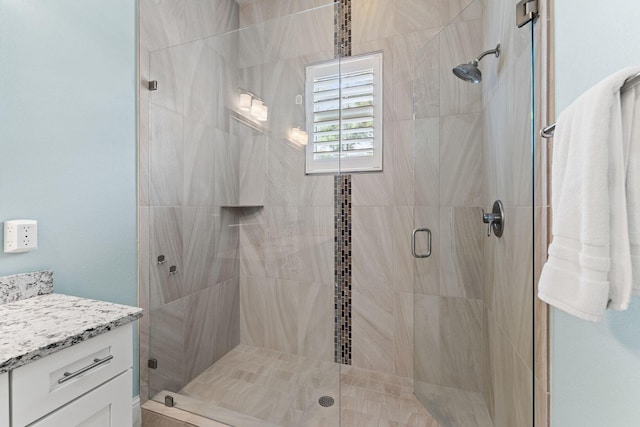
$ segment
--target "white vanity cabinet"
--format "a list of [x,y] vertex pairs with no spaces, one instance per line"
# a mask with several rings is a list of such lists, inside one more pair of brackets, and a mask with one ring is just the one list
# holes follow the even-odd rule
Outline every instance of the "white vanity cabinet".
[[9,373],[2,373],[0,376],[0,427],[10,427],[9,410]]
[[76,427],[132,427],[132,324],[127,324],[20,367],[10,372],[11,378],[11,427],[21,427],[29,425],[36,427]]

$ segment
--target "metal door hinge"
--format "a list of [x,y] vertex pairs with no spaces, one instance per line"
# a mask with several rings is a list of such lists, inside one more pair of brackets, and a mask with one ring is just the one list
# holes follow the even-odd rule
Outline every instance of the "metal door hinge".
[[538,0],[522,0],[516,4],[516,23],[518,28],[522,27],[528,23],[533,21],[537,18],[538,14]]
[[169,395],[165,395],[165,406],[170,407],[174,407],[175,405],[174,399],[173,397]]
[[148,368],[153,369],[157,369],[158,365],[158,363],[157,359],[154,358],[150,358],[148,361]]
[[148,82],[148,89],[151,91],[156,91],[158,88],[158,82],[155,80],[153,80]]

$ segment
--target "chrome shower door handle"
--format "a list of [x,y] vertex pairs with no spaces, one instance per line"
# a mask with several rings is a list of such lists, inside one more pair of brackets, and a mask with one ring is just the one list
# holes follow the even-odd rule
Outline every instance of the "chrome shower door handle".
[[[413,257],[418,258],[426,258],[431,255],[432,241],[432,234],[430,229],[426,228],[418,228],[413,230],[411,238],[411,250]],[[425,254],[418,254],[416,251],[416,236],[418,232],[423,232],[427,233],[427,243],[428,249]]]

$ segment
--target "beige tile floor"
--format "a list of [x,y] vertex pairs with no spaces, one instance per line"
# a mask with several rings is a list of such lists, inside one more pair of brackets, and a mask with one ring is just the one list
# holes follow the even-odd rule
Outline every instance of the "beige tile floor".
[[420,397],[420,401],[425,402],[427,410],[436,417],[444,426],[467,427],[493,427],[493,423],[489,414],[484,397],[480,392],[467,391],[440,385],[431,384],[418,381],[415,384],[414,390],[416,395]]
[[[163,392],[158,394],[155,400],[163,401],[165,393],[173,395],[178,408],[239,427],[267,426],[298,427],[440,427],[413,395],[412,383],[410,379],[302,357],[261,348],[239,345],[177,393]],[[318,399],[326,394],[337,400],[333,407],[325,408],[318,404]]]
[[440,427],[436,420],[431,416],[413,394],[412,380],[406,378],[342,365],[341,374],[341,427],[348,427]]

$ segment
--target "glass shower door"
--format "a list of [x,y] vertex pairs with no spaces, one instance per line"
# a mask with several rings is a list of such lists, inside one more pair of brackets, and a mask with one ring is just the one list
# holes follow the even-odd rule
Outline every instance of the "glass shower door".
[[149,251],[150,347],[149,393],[151,400],[235,426],[268,426],[339,425],[340,399],[339,365],[334,362],[334,177],[330,175],[305,176],[305,142],[291,134],[294,128],[305,129],[305,68],[309,65],[334,59],[334,5],[250,26],[244,29],[151,52],[150,79],[159,82],[150,99],[150,167],[149,246]]
[[[414,208],[415,252],[419,256],[431,251],[430,257],[414,258],[414,391],[418,399],[442,426],[522,427],[533,426],[533,200],[532,115],[532,24],[518,30],[513,24],[502,25],[500,13],[491,13],[493,2],[487,2],[484,18],[479,3],[474,2],[418,51],[414,64],[414,156],[415,204]],[[451,71],[456,65],[467,63],[484,51],[493,48],[499,40],[502,45],[501,57],[487,56],[480,64],[484,80],[478,85],[459,80]],[[505,208],[504,233],[498,238],[483,222],[483,209],[490,211],[495,200],[501,200]]]

